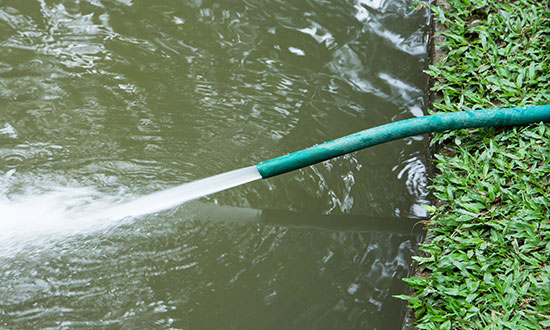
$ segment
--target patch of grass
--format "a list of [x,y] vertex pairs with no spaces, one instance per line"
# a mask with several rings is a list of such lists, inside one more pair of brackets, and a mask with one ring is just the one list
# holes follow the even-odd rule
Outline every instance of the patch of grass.
[[[433,180],[432,190],[439,203],[428,208],[433,217],[428,221],[427,241],[420,248],[424,255],[415,258],[420,268],[417,276],[403,280],[415,290],[414,296],[396,296],[409,301],[415,312],[418,329],[550,329],[550,125],[541,123],[523,127],[462,130],[436,134],[431,141],[441,150],[435,157],[438,173]],[[444,41],[437,45],[442,57],[426,72],[434,78],[433,91],[436,95],[433,112],[446,112],[497,107],[550,104],[550,10],[548,2],[536,0],[500,1],[472,0],[447,0],[445,4],[431,6],[432,13],[440,25]]]

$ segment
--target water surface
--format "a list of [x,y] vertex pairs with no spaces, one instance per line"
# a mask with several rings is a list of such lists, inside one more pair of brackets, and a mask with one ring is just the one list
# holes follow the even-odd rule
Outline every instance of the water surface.
[[124,0],[0,0],[0,254],[0,328],[275,329],[399,329],[404,305],[390,296],[406,290],[399,279],[411,273],[410,258],[421,235],[413,224],[426,215],[420,205],[426,202],[426,143],[423,137],[408,138],[355,153],[302,170],[234,188],[182,206],[143,216],[105,218],[88,216],[159,191],[255,163],[377,125],[423,115],[424,101],[427,13],[414,11],[412,1],[313,1],[232,0],[228,1]]

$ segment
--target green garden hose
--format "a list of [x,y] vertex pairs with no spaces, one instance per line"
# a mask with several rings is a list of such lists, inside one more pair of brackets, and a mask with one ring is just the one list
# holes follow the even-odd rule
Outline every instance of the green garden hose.
[[305,167],[342,155],[379,144],[411,136],[456,129],[486,127],[523,125],[543,121],[550,121],[550,105],[506,108],[468,111],[438,114],[409,119],[383,125],[365,130],[318,145],[286,155],[261,162],[256,165],[259,172],[264,179]]

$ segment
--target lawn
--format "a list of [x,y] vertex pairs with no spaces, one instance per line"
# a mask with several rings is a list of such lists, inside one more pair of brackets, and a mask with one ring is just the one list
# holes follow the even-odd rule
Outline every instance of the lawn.
[[[431,213],[426,240],[420,247],[421,255],[415,258],[418,268],[416,276],[403,280],[415,290],[413,295],[396,297],[408,300],[416,316],[416,326],[420,329],[550,329],[550,124],[537,123],[525,127],[470,129],[435,134],[431,141],[437,170],[431,186],[436,203],[427,207]],[[485,1],[447,0],[430,6],[438,31],[435,61],[426,72],[431,76],[434,99],[431,108],[432,113],[545,104],[550,104],[550,10],[548,1],[533,0],[517,1]]]

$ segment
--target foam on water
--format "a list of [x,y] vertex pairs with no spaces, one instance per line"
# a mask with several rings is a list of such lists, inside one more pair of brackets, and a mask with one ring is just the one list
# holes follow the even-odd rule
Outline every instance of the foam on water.
[[128,202],[120,203],[120,196],[105,196],[90,188],[77,188],[71,187],[57,188],[43,194],[24,194],[17,196],[4,197],[0,199],[0,249],[2,255],[9,255],[16,252],[25,246],[40,244],[72,235],[106,229],[121,223],[121,219],[128,219],[169,209],[191,200],[253,181],[262,177],[254,166],[228,172],[192,182],[147,195]]

